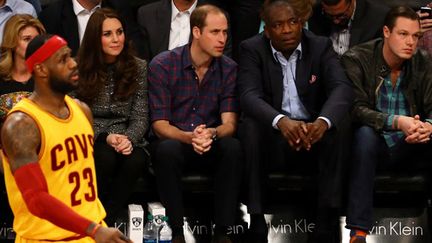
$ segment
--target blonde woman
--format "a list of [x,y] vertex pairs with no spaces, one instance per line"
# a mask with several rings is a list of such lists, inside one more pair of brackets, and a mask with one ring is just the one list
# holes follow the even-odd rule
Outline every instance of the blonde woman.
[[29,92],[33,91],[33,81],[31,77],[31,73],[27,70],[25,63],[25,51],[29,42],[36,36],[40,34],[45,33],[45,29],[39,20],[28,14],[18,14],[11,17],[6,23],[0,52],[0,122],[4,118],[8,111],[24,96],[28,95]]

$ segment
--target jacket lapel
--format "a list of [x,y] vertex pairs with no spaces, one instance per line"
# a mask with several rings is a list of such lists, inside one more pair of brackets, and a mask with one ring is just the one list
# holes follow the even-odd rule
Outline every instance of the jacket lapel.
[[271,48],[270,44],[270,40],[265,37],[263,37],[265,42],[267,43],[267,54],[269,58],[268,62],[267,62],[269,74],[269,79],[272,95],[273,93],[273,107],[274,107],[279,111],[281,111],[282,98],[283,94],[283,78],[282,69],[280,64],[274,57]]
[[[65,1],[66,5],[63,5],[62,14],[63,18],[62,25],[63,25],[61,29],[66,30],[63,34],[65,39],[68,40],[68,44],[72,51],[72,55],[75,56],[77,51],[79,47],[79,41],[78,24],[77,19],[74,13],[73,8],[72,1]],[[68,30],[73,30],[71,31],[66,31]]]
[[315,80],[312,80],[311,73],[312,68],[311,55],[314,55],[310,53],[309,52],[308,44],[306,41],[307,38],[304,35],[302,38],[302,52],[301,56],[299,56],[297,60],[296,70],[295,85],[296,83],[297,92],[301,100],[306,107],[308,105],[306,104],[305,103],[305,99],[309,90],[308,88],[310,84],[310,82],[315,82]]
[[160,38],[159,45],[157,53],[159,53],[163,51],[168,49],[169,43],[169,37],[171,26],[171,16],[172,12],[171,5],[171,1],[169,0],[165,0],[164,3],[163,7],[158,10],[157,9],[156,17],[158,21],[156,22],[160,24],[160,28],[158,28],[161,33]]
[[311,80],[310,72],[311,68],[311,64],[310,55],[304,52],[305,48],[301,48],[303,49],[302,57],[297,60],[296,72],[296,76],[295,81],[297,89],[298,94],[301,99],[305,97],[307,93],[310,80]]
[[367,30],[367,28],[361,24],[361,22],[365,16],[365,6],[363,1],[356,1],[356,8],[354,16],[353,23],[351,23],[350,37],[350,41],[349,46],[353,46],[353,43],[358,43],[360,39],[362,34],[362,29]]

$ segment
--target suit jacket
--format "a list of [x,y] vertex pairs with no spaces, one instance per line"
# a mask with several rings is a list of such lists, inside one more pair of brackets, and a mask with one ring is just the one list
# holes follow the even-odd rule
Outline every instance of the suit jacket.
[[[350,32],[350,41],[349,45],[350,47],[382,36],[382,30],[384,23],[384,19],[389,9],[383,5],[380,5],[369,0],[356,0],[356,8]],[[333,24],[330,19],[326,18],[322,13],[321,6],[319,2],[315,7],[312,15],[308,22],[308,28],[316,34],[329,37],[331,33],[331,28]]]
[[72,56],[75,56],[79,47],[79,43],[78,22],[73,10],[73,5],[71,0],[59,0],[48,5],[39,15],[39,19],[45,27],[47,32],[51,34],[56,34],[64,38],[67,42],[72,51]]
[[[316,36],[311,32],[303,29],[302,40],[302,54],[297,63],[295,84],[301,101],[311,116],[311,120],[315,120],[319,115],[328,118],[334,127],[338,126],[351,107],[353,99],[352,84],[346,76],[337,56],[332,47],[331,40],[325,37]],[[245,116],[251,118],[271,127],[273,119],[279,114],[283,114],[281,106],[283,93],[283,75],[280,63],[274,58],[269,41],[263,34],[259,34],[242,42],[240,46],[238,84],[242,108]]]
[[[143,41],[145,50],[144,54],[146,59],[151,60],[158,54],[164,51],[168,50],[169,43],[169,39],[171,24],[171,17],[172,11],[171,4],[171,0],[161,0],[147,5],[141,6],[138,10],[137,17],[137,21],[140,28],[141,32],[144,37]],[[230,56],[231,44],[230,37],[228,38],[224,54]],[[214,4],[211,0],[198,0],[198,5],[209,3]]]
[[[39,16],[40,21],[42,22],[46,29],[47,33],[60,35],[67,40],[68,44],[72,51],[72,56],[76,56],[80,43],[79,44],[78,21],[73,9],[72,0],[60,0],[52,3],[42,10]],[[125,1],[117,0],[102,0],[102,7],[108,7],[116,10],[125,23],[126,36],[129,41],[132,41],[135,50],[136,50],[139,57],[143,56],[142,36],[134,19],[132,12],[125,3]]]

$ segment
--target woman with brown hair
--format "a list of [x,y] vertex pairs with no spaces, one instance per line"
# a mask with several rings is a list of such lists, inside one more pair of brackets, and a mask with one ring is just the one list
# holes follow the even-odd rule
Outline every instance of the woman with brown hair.
[[149,125],[148,110],[147,77],[147,67],[146,62],[133,56],[125,38],[123,22],[113,10],[101,8],[97,10],[90,18],[77,57],[78,67],[80,75],[80,84],[76,93],[78,98],[88,103],[93,113],[95,136],[94,152],[98,183],[102,201],[108,212],[107,224],[112,224],[120,215],[122,207],[126,205],[136,181],[144,169],[148,156],[145,147],[147,143],[144,137]]

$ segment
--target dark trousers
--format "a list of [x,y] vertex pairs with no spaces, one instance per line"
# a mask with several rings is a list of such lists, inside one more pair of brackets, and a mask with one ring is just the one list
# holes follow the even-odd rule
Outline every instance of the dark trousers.
[[202,155],[200,155],[193,151],[192,145],[182,143],[176,140],[170,139],[164,139],[158,140],[152,143],[152,160],[154,163],[159,195],[162,203],[166,209],[166,212],[170,219],[171,224],[175,227],[181,227],[183,224],[184,211],[181,178],[184,170],[198,168],[214,175],[215,207],[215,223],[219,226],[228,226],[233,224],[235,220],[235,214],[238,204],[239,184],[241,180],[242,166],[242,154],[240,142],[236,138],[227,137],[216,140],[212,145],[210,151]]
[[431,166],[428,166],[432,157],[430,152],[432,148],[431,143],[421,144],[408,144],[402,139],[393,148],[388,148],[383,137],[368,126],[361,126],[354,132],[353,153],[350,175],[347,218],[347,228],[356,228],[366,230],[371,230],[372,226],[373,200],[374,178],[377,170],[396,171],[418,171],[422,170],[426,171],[430,171]]
[[124,205],[125,206],[132,193],[138,178],[142,175],[148,160],[148,156],[144,149],[135,147],[130,155],[123,155],[117,152],[109,145],[105,142],[95,142],[94,149],[94,154],[98,187],[101,200],[107,212],[107,223],[113,223],[110,221],[115,220],[115,218]]
[[288,174],[296,171],[310,175],[314,175],[316,179],[317,203],[317,208],[337,208],[341,206],[342,202],[342,191],[344,164],[343,164],[346,154],[342,153],[341,145],[343,140],[347,136],[346,129],[333,129],[326,132],[321,140],[312,146],[311,151],[296,151],[291,148],[285,138],[281,135],[280,131],[276,130],[269,126],[265,127],[253,119],[247,118],[241,122],[239,129],[239,136],[241,139],[244,150],[246,165],[246,182],[249,188],[248,199],[248,212],[254,214],[264,213],[264,208],[266,195],[264,195],[266,180],[266,174],[272,171],[285,170]]
[[241,139],[244,150],[246,165],[246,182],[248,189],[248,212],[252,214],[264,214],[267,202],[264,200],[269,197],[265,196],[267,176],[268,173],[285,170],[287,174],[301,174],[312,175],[315,180],[313,187],[310,194],[315,206],[311,211],[311,217],[315,218],[317,225],[317,234],[328,234],[330,238],[335,236],[330,233],[335,231],[338,223],[338,215],[342,202],[342,193],[346,155],[343,149],[344,143],[349,135],[347,132],[349,122],[337,129],[332,129],[326,132],[321,140],[312,146],[310,151],[296,151],[292,149],[286,140],[279,131],[274,129],[268,125],[266,126],[250,118],[244,118],[239,126],[239,136]]

